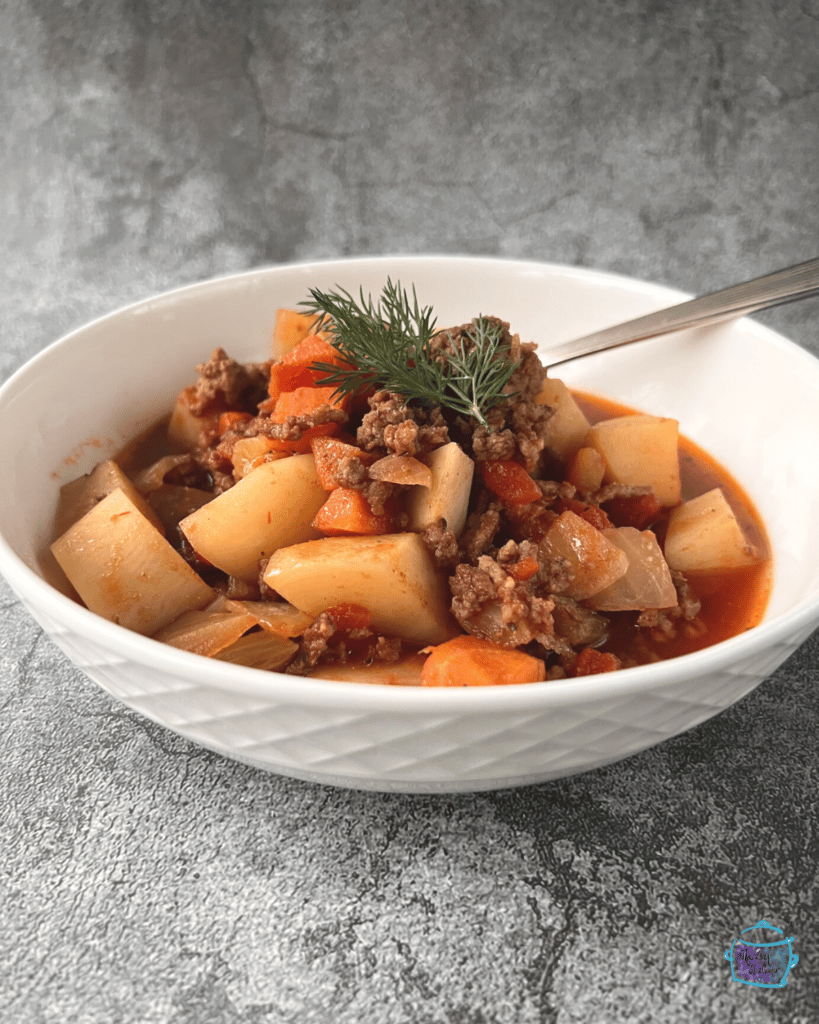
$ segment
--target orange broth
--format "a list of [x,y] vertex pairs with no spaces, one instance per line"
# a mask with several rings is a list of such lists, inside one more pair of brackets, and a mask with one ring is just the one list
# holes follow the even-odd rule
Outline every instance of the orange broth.
[[[700,636],[690,636],[682,629],[674,639],[660,641],[650,645],[664,660],[705,648],[748,630],[761,622],[770,597],[772,582],[771,548],[763,522],[746,491],[731,474],[700,446],[681,434],[679,438],[679,452],[683,502],[717,487],[721,488],[749,541],[761,554],[760,562],[752,566],[718,573],[689,572],[685,575],[702,604],[699,619],[706,628]],[[610,418],[635,414],[637,410],[596,395],[572,390],[573,396],[591,423]],[[622,622],[615,622],[611,638],[601,649],[620,655],[632,653],[633,628]],[[661,527],[656,531],[662,544],[663,532]]]

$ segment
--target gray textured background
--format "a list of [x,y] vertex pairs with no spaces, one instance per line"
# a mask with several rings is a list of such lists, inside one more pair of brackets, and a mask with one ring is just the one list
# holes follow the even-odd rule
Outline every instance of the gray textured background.
[[[303,1022],[768,1024],[819,1021],[819,926],[817,922],[818,634],[753,695],[708,724],[617,766],[541,787],[456,798],[358,794],[269,777],[202,751],[114,704],[65,661],[0,582],[0,1020],[14,1024],[268,1024]],[[816,0],[682,2],[517,0],[465,3],[359,0],[258,4],[207,0],[5,0],[0,12],[0,380],[67,329],[160,289],[262,264],[350,254],[438,252],[530,257],[613,270],[698,292],[818,255],[819,5]],[[765,914],[794,936],[801,959],[782,992],[735,985],[722,955],[739,931]],[[769,312],[759,318],[818,353],[816,300]]]

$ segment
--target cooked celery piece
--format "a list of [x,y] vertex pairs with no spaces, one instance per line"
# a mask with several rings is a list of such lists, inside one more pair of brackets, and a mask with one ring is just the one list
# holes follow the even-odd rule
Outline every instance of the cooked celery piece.
[[759,553],[746,537],[720,487],[681,504],[671,512],[664,544],[665,556],[670,567],[683,572],[728,570],[750,566],[759,561]]
[[251,583],[258,579],[260,559],[269,557],[276,549],[321,536],[310,524],[328,495],[319,485],[312,454],[298,455],[260,465],[228,490],[180,522],[180,528],[198,555],[229,575]]
[[668,565],[652,531],[640,531],[632,527],[621,527],[602,530],[603,536],[624,551],[628,559],[628,571],[612,584],[587,600],[588,606],[601,611],[617,611],[673,608],[679,603]]
[[271,557],[264,578],[265,582],[296,607],[314,616],[327,609],[340,604],[358,604],[370,610],[374,631],[420,644],[438,644],[460,632],[449,610],[451,597],[446,580],[436,569],[421,536],[415,532],[375,536],[330,537],[278,549]]
[[122,489],[117,489],[102,500],[50,547],[54,556],[88,608],[100,615],[139,633],[152,635],[186,611],[203,608],[213,597],[213,591],[165,539]]
[[417,487],[409,491],[406,498],[410,529],[422,531],[442,517],[449,528],[457,537],[464,530],[475,462],[454,441],[434,450],[424,461],[431,471],[432,477],[430,487]]
[[680,501],[681,484],[678,449],[678,420],[639,414],[619,417],[599,422],[590,429],[586,443],[600,453],[606,465],[605,481],[629,485],[650,486],[659,502],[669,508]]

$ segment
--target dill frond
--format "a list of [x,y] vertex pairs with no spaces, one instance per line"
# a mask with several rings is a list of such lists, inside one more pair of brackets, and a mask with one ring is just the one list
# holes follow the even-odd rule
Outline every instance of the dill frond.
[[486,412],[511,396],[505,390],[516,366],[498,324],[481,317],[475,321],[466,338],[449,335],[449,347],[446,351],[432,349],[429,344],[436,333],[431,307],[420,307],[414,286],[411,298],[401,285],[388,279],[379,300],[375,302],[361,290],[358,302],[344,289],[326,293],[314,288],[310,292],[311,298],[301,304],[308,312],[320,317],[315,330],[327,331],[331,345],[348,365],[344,368],[316,362],[315,367],[326,373],[323,386],[332,386],[342,395],[356,394],[373,386],[400,394],[407,400],[440,405],[474,418],[487,428]]

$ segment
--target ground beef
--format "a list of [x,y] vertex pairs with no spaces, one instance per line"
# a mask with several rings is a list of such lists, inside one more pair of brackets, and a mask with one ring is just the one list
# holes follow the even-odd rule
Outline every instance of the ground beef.
[[572,499],[576,493],[576,489],[573,485],[566,481],[538,480],[537,483],[542,493],[544,503],[548,506],[554,505],[555,503]]
[[702,634],[706,627],[698,617],[702,604],[697,598],[684,575],[676,571],[671,571],[671,577],[677,591],[678,605],[667,609],[646,609],[637,616],[636,623],[638,628],[649,631],[653,640],[660,642],[675,639],[681,631],[686,635],[694,637]]
[[652,494],[654,490],[649,486],[631,485],[616,483],[607,484],[590,496],[589,500],[595,504],[600,505],[617,498],[630,498]]
[[[399,486],[386,481],[376,480],[368,480],[362,489],[363,493],[367,500],[374,515],[380,515],[384,513],[387,501],[400,490]],[[402,529],[408,520],[408,516],[400,525]]]
[[322,656],[326,653],[330,641],[337,631],[336,625],[328,614],[325,612],[320,614],[304,633],[298,642],[299,648],[294,658],[286,668],[286,673],[302,675],[317,665]]
[[488,506],[485,511],[473,513],[468,519],[461,541],[461,546],[464,561],[473,563],[490,548],[500,526],[501,518],[499,505],[493,503]]
[[268,415],[256,417],[243,427],[241,432],[244,437],[263,436],[284,441],[299,441],[304,433],[312,427],[328,423],[346,424],[349,416],[342,410],[325,404],[304,415],[286,417],[283,422],[273,422]]
[[215,495],[223,493],[234,486],[233,467],[229,454],[221,443],[213,448],[199,449],[194,449],[191,454],[194,461],[198,467],[208,475],[210,484],[208,488]]
[[550,599],[537,596],[530,583],[517,581],[494,559],[487,555],[481,555],[476,566],[459,564],[450,580],[450,588],[453,595],[452,612],[466,632],[508,647],[517,647],[535,640],[547,647],[554,641],[554,625],[551,613],[555,603]]
[[335,473],[338,486],[354,489],[363,489],[369,480],[367,467],[361,459],[354,456],[346,456],[339,460]]
[[568,597],[559,594],[554,596],[553,616],[556,633],[574,647],[595,646],[605,641],[609,631],[609,623],[607,618],[599,613],[584,607]]
[[519,344],[520,359],[513,373],[508,385],[510,393],[516,394],[517,400],[529,402],[534,401],[540,393],[546,373],[537,355],[534,343]]
[[357,433],[357,443],[363,450],[385,449],[389,453],[419,457],[449,441],[448,427],[438,406],[427,409],[406,404],[403,396],[387,391],[379,391],[369,398],[370,411],[365,414]]
[[197,366],[199,376],[190,398],[190,408],[194,415],[201,416],[222,406],[231,409],[244,409],[250,411],[255,409],[266,393],[271,362],[261,363],[239,364],[220,347],[214,350],[208,362]]
[[557,517],[556,513],[549,507],[545,501],[537,501],[522,505],[512,505],[504,507],[504,518],[512,537],[517,540],[529,539],[538,542],[542,540],[549,528]]
[[462,560],[459,543],[454,533],[446,528],[445,518],[441,518],[423,530],[421,535],[436,564],[437,568],[444,570],[453,568]]
[[504,429],[505,420],[501,412],[496,409],[490,411],[487,416],[489,429],[481,425],[476,426],[472,432],[471,437],[472,454],[476,461],[509,460],[513,459],[518,450],[515,434],[509,429]]
[[289,674],[304,675],[319,664],[327,662],[343,664],[354,658],[366,665],[377,663],[393,663],[399,660],[403,652],[403,642],[399,639],[377,635],[368,628],[340,629],[329,613],[323,611],[298,640],[298,650],[285,670]]
[[568,561],[560,556],[540,558],[539,584],[542,590],[551,595],[562,594],[570,585],[572,578],[572,573]]

